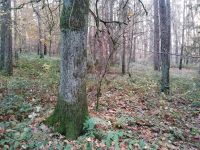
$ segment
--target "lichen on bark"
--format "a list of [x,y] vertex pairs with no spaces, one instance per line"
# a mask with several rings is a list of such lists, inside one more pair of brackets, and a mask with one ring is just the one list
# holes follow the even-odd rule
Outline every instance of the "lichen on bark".
[[45,123],[48,125],[53,126],[56,131],[64,135],[69,139],[75,139],[82,133],[83,125],[88,115],[87,99],[86,92],[86,83],[85,78],[86,74],[87,50],[86,52],[87,42],[87,31],[88,5],[89,0],[64,0],[63,10],[61,17],[61,32],[62,30],[61,39],[61,73],[59,94],[58,101],[54,113],[50,117],[46,119]]
[[60,19],[60,25],[61,31],[65,31],[67,29],[78,30],[85,27],[87,23],[87,19],[86,17],[88,13],[89,7],[89,0],[67,0],[69,2],[64,1],[64,3],[62,13]]

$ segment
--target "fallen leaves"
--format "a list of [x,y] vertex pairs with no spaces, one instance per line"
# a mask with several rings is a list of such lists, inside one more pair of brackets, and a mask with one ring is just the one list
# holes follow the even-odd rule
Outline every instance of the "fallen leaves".
[[[99,111],[95,111],[95,86],[91,78],[89,78],[89,87],[87,87],[88,95],[88,107],[91,118],[100,118],[92,121],[94,123],[90,132],[96,132],[88,136],[87,132],[74,141],[69,141],[63,136],[55,132],[50,128],[41,123],[53,112],[57,99],[58,81],[51,82],[53,79],[46,73],[52,70],[54,66],[44,62],[40,64],[32,64],[31,69],[34,70],[41,68],[36,73],[29,70],[18,70],[14,70],[17,72],[16,77],[9,86],[15,88],[16,96],[7,97],[13,100],[19,99],[27,103],[20,103],[19,109],[14,108],[5,112],[0,115],[0,137],[5,140],[9,140],[8,136],[17,140],[17,137],[23,135],[24,140],[19,143],[19,148],[30,149],[38,148],[39,149],[59,149],[59,148],[76,150],[81,149],[103,149],[116,150],[118,146],[120,150],[153,149],[165,150],[178,149],[198,149],[198,143],[200,139],[199,127],[200,121],[200,117],[198,109],[199,103],[186,98],[178,92],[170,97],[158,93],[159,88],[153,75],[146,76],[144,69],[138,75],[137,71],[132,77],[113,75],[106,75],[109,82],[105,83],[100,102],[100,107]],[[5,86],[0,91],[0,99],[8,94]],[[11,148],[13,141],[6,141],[5,148]],[[2,80],[0,77],[0,83],[6,84],[7,79]],[[18,73],[21,76],[19,82],[17,77]],[[124,135],[117,136],[121,131]],[[109,148],[106,144],[106,139],[108,140]],[[21,104],[25,104],[21,110]],[[9,93],[15,91],[10,89]],[[19,110],[24,111],[17,114]],[[15,84],[17,82],[17,88]],[[0,143],[0,149],[2,148]]]

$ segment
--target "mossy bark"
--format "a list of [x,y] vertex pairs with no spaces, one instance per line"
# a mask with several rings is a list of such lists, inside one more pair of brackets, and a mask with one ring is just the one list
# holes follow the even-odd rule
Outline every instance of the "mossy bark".
[[77,101],[75,102],[69,102],[65,101],[63,97],[59,97],[58,100],[57,105],[54,112],[52,116],[51,116],[46,120],[45,121],[46,124],[54,127],[54,130],[66,136],[67,138],[72,140],[77,138],[81,133],[83,128],[83,122],[87,119],[88,113],[86,97],[85,85],[80,90],[78,95],[77,96]]
[[87,52],[86,48],[87,44],[87,30],[88,4],[88,0],[64,0],[63,11],[61,17],[61,25],[60,25],[62,33],[61,52],[61,74],[59,94],[58,102],[53,115],[48,118],[45,122],[47,124],[53,126],[55,130],[64,135],[69,139],[75,139],[82,133],[83,125],[88,115],[87,101],[86,90],[86,83],[85,79],[86,73]]

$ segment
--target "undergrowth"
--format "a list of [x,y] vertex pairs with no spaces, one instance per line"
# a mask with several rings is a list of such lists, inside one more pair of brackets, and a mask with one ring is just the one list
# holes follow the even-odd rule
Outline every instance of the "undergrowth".
[[40,59],[35,55],[22,55],[19,60],[14,69],[14,75],[8,78],[0,73],[0,149],[8,149],[12,150],[19,149],[56,149],[60,150],[81,149],[85,149],[89,150],[96,149],[133,149],[149,149],[154,150],[164,148],[172,149],[176,148],[181,149],[198,149],[199,145],[196,139],[200,136],[197,119],[199,114],[200,102],[200,80],[195,71],[191,70],[185,70],[181,72],[176,69],[171,69],[171,92],[169,96],[160,93],[160,72],[154,72],[149,66],[141,64],[136,64],[132,65],[131,76],[112,75],[108,74],[103,82],[103,91],[100,100],[100,108],[99,112],[94,111],[95,97],[95,83],[93,75],[88,75],[87,82],[88,99],[90,116],[84,124],[84,132],[76,141],[69,141],[63,136],[44,125],[42,121],[52,113],[56,103],[58,90],[60,73],[59,68],[60,63],[58,58],[48,58]]

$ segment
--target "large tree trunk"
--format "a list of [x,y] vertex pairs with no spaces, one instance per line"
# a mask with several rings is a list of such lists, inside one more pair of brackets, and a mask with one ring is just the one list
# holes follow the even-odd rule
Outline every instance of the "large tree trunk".
[[160,70],[160,56],[159,58],[160,54],[160,37],[159,22],[159,0],[154,0],[154,70]]
[[[58,100],[57,105],[53,114],[50,118],[47,119],[47,123],[54,126],[55,130],[56,130],[70,139],[74,139],[78,137],[82,130],[84,121],[85,121],[88,115],[87,101],[86,90],[86,83],[85,79],[86,73],[86,61],[87,53],[86,49],[87,45],[87,26],[88,8],[89,2],[84,0],[64,0],[64,4],[61,19],[62,42],[61,51],[61,76],[59,92],[59,96]],[[72,5],[73,7],[73,11],[71,11]]]
[[1,20],[2,18],[1,27],[1,46],[1,57],[0,68],[4,70],[4,72],[8,75],[12,75],[13,71],[12,60],[12,41],[11,20],[11,0],[2,0],[2,8],[3,14]]
[[160,12],[160,16],[161,40],[161,58],[162,64],[161,66],[162,74],[161,91],[167,94],[169,93],[170,86],[169,85],[169,77],[170,61],[169,57],[170,47],[170,43],[169,45],[170,39],[170,22],[169,18],[170,12],[169,14],[170,9],[168,8],[166,3],[165,0],[160,0],[159,6]]

